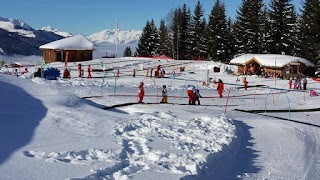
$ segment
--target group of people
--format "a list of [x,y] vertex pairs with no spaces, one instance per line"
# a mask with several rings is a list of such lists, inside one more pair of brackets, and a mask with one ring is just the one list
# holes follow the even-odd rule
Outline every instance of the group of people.
[[[144,83],[142,82],[141,81],[138,87],[138,103],[143,103],[144,93]],[[166,85],[163,85],[162,88],[162,99],[160,103],[168,103],[167,96],[168,98],[167,93]]]
[[[199,89],[195,88],[195,86],[190,86],[187,90],[188,100],[188,104],[191,105],[195,105],[196,103],[199,105],[201,104],[199,98],[203,98],[202,97],[200,94]],[[142,82],[141,81],[138,87],[138,103],[143,103],[144,93],[144,83]],[[167,85],[163,85],[162,88],[162,101],[161,99],[160,103],[168,103]],[[224,85],[222,80],[220,78],[218,81],[217,90],[220,98],[222,98],[223,97]]]
[[195,86],[191,86],[187,89],[188,101],[189,105],[195,105],[197,101],[198,105],[200,105],[200,99],[198,98],[202,97],[199,92],[199,89],[195,88]]
[[[290,77],[289,82],[289,88],[292,89],[292,85],[293,85],[293,89],[304,90],[308,89],[307,88],[307,78],[305,77],[301,80],[302,79],[298,77],[297,79],[296,77],[293,83],[293,79],[294,78]],[[301,83],[302,80],[302,85]]]
[[[84,76],[84,71],[82,67],[82,65],[80,62],[77,67],[78,75],[79,78],[83,78]],[[63,74],[63,78],[71,78],[70,71],[67,67],[64,70]],[[90,78],[92,78],[91,73],[91,65],[88,65],[87,70],[87,76],[88,80]]]

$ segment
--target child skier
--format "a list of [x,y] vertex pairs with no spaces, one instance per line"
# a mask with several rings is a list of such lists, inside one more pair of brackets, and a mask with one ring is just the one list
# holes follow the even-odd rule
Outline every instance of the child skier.
[[290,77],[289,82],[289,89],[292,89],[292,86],[293,82],[292,77]]
[[138,88],[138,100],[139,98],[138,102],[141,103],[142,103],[144,95],[144,86],[143,88],[144,84],[143,82],[140,82],[140,84]]
[[91,66],[89,64],[87,69],[88,73],[87,78],[92,78],[91,73]]
[[199,100],[200,96],[202,99],[202,97],[199,92],[199,89],[196,89],[195,94],[195,102],[198,102],[198,105],[200,105],[200,98]]
[[245,90],[247,90],[248,84],[248,80],[247,82],[246,77],[244,77],[243,80]]
[[160,103],[167,103],[167,92],[166,85],[163,85],[162,90],[162,99]]
[[82,76],[82,68],[81,64],[78,64],[78,77],[81,78]]
[[188,97],[188,101],[189,105],[194,105],[195,103],[195,88],[196,87],[192,86],[188,88],[187,92],[189,99]]
[[63,78],[72,78],[70,77],[70,73],[68,69],[69,68],[65,68],[63,74]]

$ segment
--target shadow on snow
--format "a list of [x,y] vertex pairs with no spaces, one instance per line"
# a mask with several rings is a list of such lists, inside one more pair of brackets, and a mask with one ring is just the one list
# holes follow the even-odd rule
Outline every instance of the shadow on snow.
[[[40,122],[45,116],[47,112],[46,108],[40,100],[36,99],[25,91],[19,87],[0,81],[0,86],[4,94],[1,95],[0,108],[1,106],[0,115],[1,118],[0,123],[0,142],[1,146],[0,151],[0,165],[4,163],[16,150],[24,146],[30,142],[34,134],[35,129],[36,129]],[[13,113],[11,111],[14,109]]]
[[198,175],[190,175],[180,178],[183,180],[194,180],[199,179],[206,180],[217,179],[221,180],[228,179],[241,179],[247,174],[254,174],[260,172],[261,168],[254,165],[254,163],[258,156],[257,151],[253,150],[253,145],[252,141],[253,139],[249,130],[253,128],[242,122],[234,120],[233,122],[237,129],[237,139],[234,140],[228,149],[209,155],[207,158],[206,164],[200,165],[204,168],[198,168]]

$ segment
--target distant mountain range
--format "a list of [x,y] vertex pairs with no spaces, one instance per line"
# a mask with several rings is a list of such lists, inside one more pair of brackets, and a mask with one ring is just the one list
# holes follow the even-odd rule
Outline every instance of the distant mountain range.
[[[5,18],[0,17],[0,55],[9,55],[7,56],[16,55],[42,55],[42,53],[39,49],[39,46],[54,41],[67,37],[73,36],[74,35],[68,32],[64,32],[49,26],[44,27],[40,30],[36,30],[31,27],[22,21],[17,19]],[[94,58],[98,58],[104,56],[112,56],[121,57],[126,47],[130,47],[133,53],[135,52],[139,39],[141,35],[142,31],[132,30],[103,30],[93,34],[86,37],[95,44]]]

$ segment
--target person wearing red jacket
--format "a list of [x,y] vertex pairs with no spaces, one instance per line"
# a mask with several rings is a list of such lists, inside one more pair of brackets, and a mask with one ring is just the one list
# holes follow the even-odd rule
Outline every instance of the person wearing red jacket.
[[196,91],[194,86],[192,86],[188,88],[187,92],[188,98],[189,96],[188,101],[189,105],[195,105],[195,99],[196,99],[195,95],[195,91]]
[[68,69],[69,68],[65,68],[63,74],[63,78],[71,78],[70,73]]
[[224,89],[224,85],[222,80],[220,78],[218,81],[217,91],[218,90],[219,97],[222,98],[222,94]]
[[78,64],[78,77],[81,78],[82,76],[82,68],[81,64]]
[[248,84],[248,80],[247,82],[246,77],[244,77],[243,80],[244,85],[244,89],[247,90]]
[[145,83],[141,82],[138,88],[138,100],[139,98],[138,102],[141,103],[143,102],[144,92],[144,86],[143,88],[144,84]]
[[91,66],[89,64],[87,70],[88,71],[88,75],[87,78],[92,78],[91,73]]

